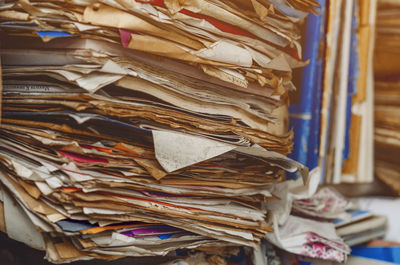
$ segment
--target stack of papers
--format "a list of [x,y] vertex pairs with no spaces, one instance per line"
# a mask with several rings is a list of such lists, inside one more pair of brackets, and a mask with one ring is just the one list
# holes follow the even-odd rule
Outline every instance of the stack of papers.
[[[309,183],[306,187],[298,185],[298,181],[289,183],[287,182],[275,185],[277,194],[282,200],[271,202],[266,206],[272,211],[274,232],[267,235],[267,239],[276,246],[286,251],[285,257],[288,252],[294,254],[296,259],[307,257],[317,259],[321,262],[344,262],[347,256],[350,252],[350,248],[338,234],[333,223],[335,213],[342,213],[349,205],[348,201],[344,200],[337,192],[325,188],[315,193],[318,182],[319,172],[312,171],[310,174],[310,179]],[[285,185],[288,185],[287,189],[283,189]],[[323,218],[327,216],[330,218]]]
[[352,213],[352,217],[348,220],[339,220],[335,221],[335,225],[337,230],[338,235],[342,237],[349,246],[353,246],[368,242],[371,240],[384,237],[387,231],[387,216],[372,215],[369,211],[349,211],[347,212]]
[[94,258],[113,259],[125,256],[145,256],[164,255],[181,248],[219,248],[233,246],[257,246],[273,228],[266,206],[269,201],[278,199],[272,192],[275,183],[285,181],[285,173],[295,173],[307,183],[308,169],[285,156],[292,148],[291,136],[287,123],[288,92],[294,89],[291,79],[292,69],[306,64],[299,58],[301,53],[299,23],[318,3],[314,1],[218,1],[214,0],[172,1],[36,1],[20,0],[0,7],[3,81],[0,139],[1,220],[5,224],[0,226],[10,237],[47,252],[47,259],[55,263]]
[[335,190],[329,187],[325,187],[320,189],[312,196],[308,198],[300,199],[293,202],[292,212],[298,215],[307,217],[312,218],[325,220],[348,219],[349,214],[345,212],[352,207],[352,204],[348,201],[339,193]]
[[350,252],[350,249],[340,236],[337,235],[334,224],[327,222],[322,222],[296,216],[290,215],[284,225],[275,228],[275,232],[268,237],[271,241],[273,243],[284,250],[294,254],[306,257],[329,261],[342,262],[346,261],[347,256]]
[[385,216],[375,215],[368,211],[357,209],[354,204],[348,201],[340,194],[331,188],[324,187],[308,199],[297,200],[293,202],[293,213],[297,215],[312,219],[333,223],[336,230],[337,235],[341,237],[347,245],[352,246],[367,242],[373,239],[379,238],[385,235],[387,228],[387,219]]
[[78,36],[84,39],[93,39],[104,40],[111,43],[120,43],[125,47],[131,49],[178,60],[185,63],[195,65],[208,75],[244,88],[248,87],[250,83],[255,83],[281,94],[293,88],[290,78],[291,69],[305,65],[301,60],[300,32],[297,26],[310,10],[316,12],[313,6],[318,5],[315,0],[305,1],[298,0],[268,3],[267,1],[215,1],[209,0],[173,1],[139,0],[137,1],[106,1],[102,3],[95,1],[74,2],[54,1],[24,1],[17,4],[11,3],[3,7],[0,16],[6,19],[0,27],[12,31],[12,35],[39,36],[45,41],[62,37]]
[[400,9],[399,3],[391,1],[379,1],[377,20],[377,33],[375,55],[375,119],[375,126],[374,137],[375,143],[375,169],[377,177],[384,182],[400,195],[400,176],[399,157],[393,154],[400,153],[400,76],[400,66],[399,62],[400,58],[399,46],[400,33],[399,29],[400,23],[399,19]]

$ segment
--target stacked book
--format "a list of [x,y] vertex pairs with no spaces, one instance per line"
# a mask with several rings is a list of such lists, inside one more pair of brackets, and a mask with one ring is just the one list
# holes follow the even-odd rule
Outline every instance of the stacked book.
[[291,97],[293,103],[290,107],[290,118],[294,128],[295,136],[293,153],[289,156],[312,169],[320,170],[322,178],[325,183],[363,183],[372,182],[374,178],[373,157],[373,59],[375,32],[376,8],[376,0],[357,1],[347,0],[334,0],[330,1],[321,1],[321,16],[312,15],[307,19],[304,57],[311,61],[304,69],[301,78],[296,78],[300,89]]
[[1,186],[0,228],[12,238],[46,251],[48,260],[58,263],[91,258],[114,259],[126,256],[145,256],[166,255],[178,249],[215,249],[239,246],[256,247],[267,234],[273,231],[266,204],[278,198],[274,195],[274,184],[284,181],[287,173],[307,180],[308,168],[286,157],[292,147],[292,135],[288,125],[288,93],[296,88],[291,81],[292,69],[303,66],[299,26],[309,12],[316,12],[317,2],[296,0],[278,1],[171,0],[103,1],[21,1],[0,5],[2,77],[2,109],[0,133],[0,176]]
[[[326,18],[315,19],[315,27],[312,23],[307,29],[311,40],[307,46],[311,62],[302,80],[302,84],[297,106],[291,116],[295,123],[296,140],[295,147],[294,158],[312,169],[319,168],[324,182],[336,184],[341,183],[361,183],[372,182],[374,177],[373,170],[373,71],[372,65],[376,7],[376,0],[359,1],[343,0],[326,1],[325,8],[323,14]],[[299,142],[308,142],[308,148],[304,148]]]

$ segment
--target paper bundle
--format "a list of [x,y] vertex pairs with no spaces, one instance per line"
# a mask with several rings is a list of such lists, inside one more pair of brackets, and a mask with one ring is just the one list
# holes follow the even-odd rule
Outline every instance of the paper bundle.
[[[350,204],[338,193],[328,188],[323,188],[316,192],[318,182],[313,184],[319,178],[313,179],[319,176],[319,172],[312,172],[309,183],[306,187],[291,183],[280,183],[276,185],[275,191],[282,200],[270,202],[267,207],[272,211],[274,232],[267,235],[268,240],[276,246],[288,252],[296,255],[296,259],[311,258],[319,260],[319,262],[344,262],[351,250],[337,231],[333,221],[339,218],[346,218],[351,215],[344,211],[349,208]],[[284,186],[289,186],[285,190]]]
[[284,225],[275,228],[276,231],[269,238],[274,244],[287,251],[298,255],[323,260],[341,262],[341,263],[345,261],[347,256],[350,252],[350,248],[345,244],[342,238],[337,235],[334,225],[332,223],[322,222],[290,215]]
[[[254,90],[263,95],[274,92],[279,95],[294,88],[290,80],[291,69],[305,64],[300,60],[301,48],[299,43],[300,33],[298,27],[299,21],[307,15],[306,11],[314,11],[313,5],[319,5],[316,1],[301,1],[295,0],[278,2],[258,1],[208,1],[143,0],[139,1],[99,1],[22,1],[5,5],[2,9],[0,16],[6,19],[2,27],[12,30],[12,35],[39,36],[45,41],[58,37],[78,36],[84,39],[97,39],[120,44],[131,49],[178,60],[201,68],[206,74],[235,85],[242,91]],[[265,88],[260,90],[252,87],[250,83],[257,83]]]
[[265,203],[278,199],[272,193],[274,184],[285,180],[285,173],[295,173],[307,181],[308,170],[300,164],[286,157],[292,146],[287,120],[288,92],[294,88],[291,79],[291,69],[304,65],[300,58],[299,23],[318,3],[313,1],[160,1],[21,1],[5,4],[0,8],[3,76],[1,135],[0,140],[0,177],[2,185],[3,229],[10,237],[46,251],[48,260],[58,263],[93,258],[113,259],[125,256],[144,256],[165,255],[177,249],[216,248],[235,246],[255,246],[273,229]]
[[332,188],[325,187],[320,189],[311,197],[303,199],[295,200],[293,203],[292,213],[293,212],[298,215],[319,220],[335,220],[340,218],[344,219],[348,219],[349,214],[345,211],[351,208],[352,204],[343,197],[342,195]]
[[400,160],[397,154],[400,152],[400,88],[400,71],[399,58],[400,60],[399,43],[400,34],[399,29],[400,23],[398,16],[400,13],[400,5],[392,1],[379,1],[377,20],[377,32],[376,45],[374,57],[375,79],[375,129],[374,133],[375,147],[375,171],[378,178],[384,182],[400,195],[400,171],[399,164]]
[[367,242],[373,239],[379,238],[384,236],[387,229],[387,217],[380,215],[374,215],[369,211],[361,210],[353,203],[347,200],[339,193],[331,188],[326,187],[322,188],[311,197],[306,199],[295,200],[293,203],[292,213],[296,215],[324,222],[331,222],[335,227],[337,235],[341,237],[347,245],[352,246]]

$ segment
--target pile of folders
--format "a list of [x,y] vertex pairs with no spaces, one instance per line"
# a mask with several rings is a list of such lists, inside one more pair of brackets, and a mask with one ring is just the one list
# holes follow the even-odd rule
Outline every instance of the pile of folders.
[[286,176],[308,178],[307,168],[286,157],[292,147],[292,134],[288,125],[288,93],[296,88],[291,81],[292,70],[306,64],[301,58],[300,31],[299,26],[309,12],[316,12],[317,2],[313,0],[253,1],[233,0],[142,0],[98,1],[87,0],[57,1],[37,1],[21,0],[0,5],[0,20],[2,75],[2,109],[0,133],[0,175],[1,187],[0,228],[12,238],[46,251],[48,260],[58,263],[89,258],[113,259],[126,256],[148,256],[165,255],[178,249],[208,249],[239,246],[255,247],[272,229],[271,212],[266,210],[269,201],[278,199],[274,194],[274,184],[285,181]]

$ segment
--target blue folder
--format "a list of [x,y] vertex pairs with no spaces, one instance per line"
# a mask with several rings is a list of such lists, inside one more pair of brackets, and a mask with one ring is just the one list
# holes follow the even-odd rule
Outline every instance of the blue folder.
[[350,131],[352,112],[352,100],[357,91],[357,80],[359,76],[359,65],[358,44],[359,42],[357,32],[359,26],[357,18],[358,8],[356,1],[354,1],[353,6],[353,10],[351,40],[349,70],[348,84],[346,114],[345,144],[343,151],[343,161],[349,157],[350,149]]
[[303,54],[303,59],[309,60],[309,64],[302,70],[300,84],[296,84],[299,89],[296,93],[298,97],[291,101],[291,105],[289,109],[290,113],[290,123],[294,132],[294,147],[290,157],[307,166],[310,170],[318,166],[320,129],[320,118],[322,82],[324,57],[325,29],[325,18],[326,0],[319,0],[321,7],[319,11],[321,15],[316,15],[310,14],[306,23],[305,42]]

